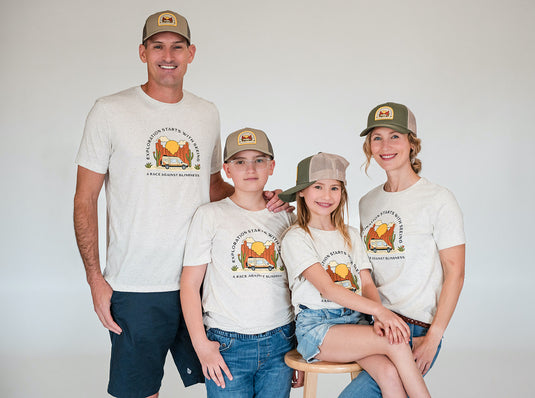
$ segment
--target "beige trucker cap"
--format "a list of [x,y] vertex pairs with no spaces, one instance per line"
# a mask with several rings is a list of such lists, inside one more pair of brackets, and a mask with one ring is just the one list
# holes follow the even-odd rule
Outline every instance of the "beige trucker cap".
[[185,37],[189,44],[191,43],[190,37],[191,37],[189,26],[187,20],[179,14],[168,10],[155,13],[148,17],[143,28],[142,43],[144,43],[146,39],[157,33],[164,32],[173,32]]
[[296,200],[296,193],[315,183],[316,181],[324,179],[332,179],[341,181],[346,185],[345,172],[350,163],[343,157],[338,155],[321,152],[317,154],[306,158],[299,162],[297,169],[297,177],[295,186],[283,192],[278,195],[280,199],[286,202],[291,202]]
[[256,150],[272,157],[273,159],[274,155],[272,146],[265,132],[261,130],[252,128],[243,128],[232,133],[227,137],[224,149],[224,161],[227,161],[238,152],[246,150]]

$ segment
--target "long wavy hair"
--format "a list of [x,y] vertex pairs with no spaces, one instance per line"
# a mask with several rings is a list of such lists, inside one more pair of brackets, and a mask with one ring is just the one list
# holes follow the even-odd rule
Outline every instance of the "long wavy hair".
[[[336,230],[340,232],[349,250],[352,250],[352,245],[348,227],[345,221],[345,216],[348,211],[348,200],[347,191],[343,182],[341,182],[341,199],[339,204],[335,210],[330,215],[332,224],[335,226]],[[297,218],[296,224],[310,235],[310,230],[308,226],[311,217],[310,212],[303,197],[298,194],[296,196]]]
[[[412,170],[418,175],[422,168],[422,163],[420,159],[416,158],[421,149],[421,139],[417,138],[413,133],[408,133],[408,140],[411,148],[410,153],[410,162]],[[363,165],[365,166],[365,170],[366,174],[370,164],[372,156],[371,147],[371,138],[372,132],[369,132],[366,137],[363,145],[363,149],[366,157],[366,161]]]

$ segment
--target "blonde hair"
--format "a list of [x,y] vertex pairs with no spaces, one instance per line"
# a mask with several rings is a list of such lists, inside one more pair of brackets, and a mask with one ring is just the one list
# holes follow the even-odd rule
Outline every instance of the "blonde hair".
[[[411,132],[407,134],[408,136],[408,140],[411,148],[410,153],[410,162],[412,170],[418,175],[422,168],[422,163],[420,159],[416,158],[421,149],[421,139],[417,138],[414,133]],[[366,174],[370,164],[372,156],[371,149],[371,141],[372,129],[367,135],[364,142],[363,147],[364,152],[366,157],[366,161],[363,165],[365,166],[365,170]]]
[[[345,215],[348,210],[348,198],[344,183],[341,181],[341,199],[339,204],[335,210],[331,214],[331,221],[338,232],[340,232],[348,249],[352,250],[352,245],[348,227],[345,221]],[[310,221],[310,212],[303,197],[298,194],[296,196],[297,217],[296,224],[304,230],[310,235],[311,235],[308,225]]]

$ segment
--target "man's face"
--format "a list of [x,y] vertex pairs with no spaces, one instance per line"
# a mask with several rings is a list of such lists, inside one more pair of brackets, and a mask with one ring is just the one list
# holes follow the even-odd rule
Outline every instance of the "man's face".
[[187,69],[188,64],[192,62],[195,54],[195,46],[192,45],[188,46],[187,40],[179,34],[171,32],[162,32],[154,35],[146,40],[145,45],[141,44],[139,47],[139,54],[141,61],[147,64],[149,84],[154,87],[171,88],[182,88],[182,82]]

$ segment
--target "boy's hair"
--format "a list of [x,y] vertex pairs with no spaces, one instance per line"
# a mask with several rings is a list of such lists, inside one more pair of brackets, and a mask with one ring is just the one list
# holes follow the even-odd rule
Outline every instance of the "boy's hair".
[[[408,136],[408,140],[411,148],[410,153],[410,161],[411,167],[416,174],[419,174],[422,168],[422,163],[420,159],[416,158],[421,149],[421,139],[417,138],[415,134],[409,131]],[[366,137],[362,147],[366,157],[366,161],[363,165],[365,168],[366,175],[370,164],[372,156],[371,149],[371,131]]]
[[[345,221],[345,213],[348,212],[348,198],[344,183],[340,181],[341,185],[341,199],[338,206],[331,214],[331,220],[337,231],[341,233],[348,249],[351,250],[352,248],[351,238],[349,233],[349,229]],[[304,230],[310,235],[311,235],[308,225],[310,221],[310,213],[303,197],[296,195],[297,219],[296,224]]]

